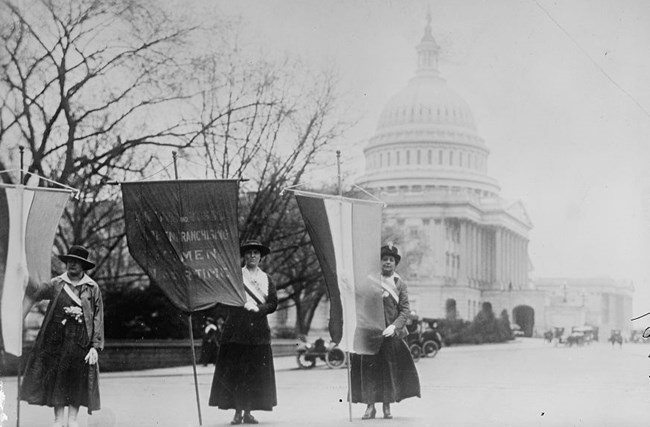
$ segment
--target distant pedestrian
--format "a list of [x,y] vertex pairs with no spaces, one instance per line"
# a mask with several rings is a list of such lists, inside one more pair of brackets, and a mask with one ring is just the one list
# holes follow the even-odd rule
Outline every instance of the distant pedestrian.
[[215,323],[214,318],[208,317],[206,320],[206,324],[204,328],[202,342],[200,361],[205,367],[210,363],[215,364],[217,359],[221,336],[223,328],[224,319],[220,315]]
[[381,283],[383,290],[383,304],[386,327],[382,333],[384,338],[377,355],[364,355],[352,354],[351,363],[351,402],[356,403],[360,402],[368,404],[362,420],[374,419],[376,415],[375,402],[382,402],[383,416],[386,420],[392,418],[390,404],[411,397],[420,397],[420,386],[418,374],[410,352],[403,339],[407,336],[406,325],[409,314],[409,304],[406,284],[395,273],[395,269],[401,258],[396,247],[389,245],[381,247]]
[[242,270],[243,280],[247,298],[244,307],[229,307],[225,323],[210,394],[209,405],[224,409],[234,409],[235,413],[231,424],[258,424],[251,411],[255,410],[271,411],[277,404],[276,388],[270,331],[267,315],[276,311],[278,301],[275,287],[267,274],[258,267],[261,258],[269,254],[270,249],[258,241],[252,240],[244,243],[239,250],[245,262]]
[[[21,391],[21,399],[31,404],[54,407],[55,420],[52,427],[78,427],[77,417],[80,406],[87,406],[89,415],[94,410],[100,409],[100,402],[98,376],[98,351],[104,348],[103,304],[100,290],[96,282],[87,275],[86,271],[94,268],[95,264],[88,260],[89,251],[80,246],[72,246],[66,254],[58,257],[66,263],[66,272],[43,284],[29,283],[27,291],[34,300],[50,299],[43,323],[26,364]],[[63,419],[66,405],[68,409],[67,425]]]

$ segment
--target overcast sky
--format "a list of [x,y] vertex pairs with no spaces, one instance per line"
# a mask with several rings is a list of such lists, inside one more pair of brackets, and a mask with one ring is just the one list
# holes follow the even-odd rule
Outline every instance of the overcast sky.
[[635,281],[635,313],[650,311],[650,179],[650,54],[650,1],[638,1],[462,0],[329,1],[283,0],[229,1],[207,0],[168,0],[171,5],[198,20],[209,20],[221,16],[241,16],[243,40],[250,49],[260,49],[273,54],[298,56],[313,67],[334,67],[338,72],[343,90],[353,101],[355,112],[362,120],[337,146],[344,152],[344,168],[359,173],[363,167],[362,145],[373,135],[382,108],[414,75],[416,64],[415,47],[425,30],[427,6],[431,9],[433,34],[441,48],[440,73],[472,108],[480,134],[491,151],[487,172],[499,181],[504,199],[523,202],[534,225],[530,238],[530,254],[534,269],[532,277],[585,277],[604,276]]

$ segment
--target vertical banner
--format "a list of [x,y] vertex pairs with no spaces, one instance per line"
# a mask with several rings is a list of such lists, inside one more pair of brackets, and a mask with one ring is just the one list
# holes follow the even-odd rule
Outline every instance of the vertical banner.
[[163,291],[175,306],[186,312],[193,312],[211,307],[218,303],[236,306],[244,306],[245,294],[241,274],[237,221],[238,180],[183,181],[168,181],[123,183],[122,188],[128,246],[132,256],[148,275]]
[[51,275],[51,262],[53,241],[62,214],[70,195],[70,191],[19,186],[0,186],[0,341],[6,352],[18,356],[22,354],[23,319],[23,301],[28,280],[39,283],[49,280]]
[[295,196],[322,270],[330,299],[330,318],[329,329],[331,337],[343,350],[361,354],[377,354],[382,341],[381,333],[385,327],[385,323],[380,282],[379,284],[382,203],[295,191]]

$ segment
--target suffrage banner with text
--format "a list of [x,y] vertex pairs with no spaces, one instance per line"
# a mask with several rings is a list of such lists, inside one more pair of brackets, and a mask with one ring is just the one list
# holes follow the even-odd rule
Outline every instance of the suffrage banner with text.
[[241,275],[237,221],[238,180],[189,180],[185,181],[167,181],[122,183],[122,189],[128,247],[132,256],[145,271],[153,282],[159,286],[175,306],[188,313],[209,308],[219,303],[234,306],[243,306],[246,298]]
[[9,353],[19,357],[22,353],[23,319],[33,303],[25,293],[28,282],[41,283],[50,280],[52,252],[55,233],[71,192],[67,190],[20,186],[0,185],[0,347]]
[[330,300],[330,311],[329,330],[331,338],[344,350],[360,354],[377,354],[382,342],[382,332],[385,326],[381,286],[379,282],[382,203],[297,191],[293,191],[321,267]]

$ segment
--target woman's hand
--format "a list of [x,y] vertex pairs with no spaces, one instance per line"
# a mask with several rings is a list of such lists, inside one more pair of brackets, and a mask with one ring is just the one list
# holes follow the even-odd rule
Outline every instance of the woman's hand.
[[254,302],[248,301],[247,301],[244,306],[245,309],[249,311],[258,312],[259,310],[258,306]]
[[96,349],[95,348],[91,348],[88,353],[85,357],[85,362],[91,365],[93,365],[97,363],[98,359],[98,354]]
[[382,333],[383,336],[385,337],[389,337],[394,335],[395,333],[395,325],[389,325]]

